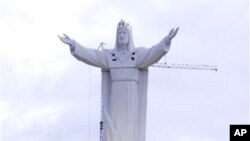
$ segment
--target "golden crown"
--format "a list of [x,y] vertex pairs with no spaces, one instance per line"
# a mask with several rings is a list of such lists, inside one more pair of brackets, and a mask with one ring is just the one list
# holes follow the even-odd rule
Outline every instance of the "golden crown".
[[128,24],[130,23],[128,23],[121,19],[121,20],[118,24],[118,28],[121,27],[128,28],[126,29],[132,30],[132,27]]

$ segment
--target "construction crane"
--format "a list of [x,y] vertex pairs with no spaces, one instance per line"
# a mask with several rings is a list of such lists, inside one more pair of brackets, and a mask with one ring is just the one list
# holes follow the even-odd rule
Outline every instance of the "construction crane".
[[154,67],[159,67],[164,68],[179,69],[189,69],[204,70],[210,70],[215,71],[219,70],[217,68],[217,66],[204,65],[200,65],[184,64],[173,64],[169,65],[165,62],[166,63],[156,63],[151,66]]
[[[156,63],[150,66],[153,67],[167,68],[172,69],[189,69],[198,70],[202,70],[217,71],[217,66],[206,65],[202,64],[204,65],[190,64],[177,64],[173,63],[169,65],[166,60],[166,56],[164,56],[164,63]],[[100,141],[103,141],[102,133],[103,129],[103,125],[104,123],[101,119],[100,126]],[[104,49],[104,45],[107,45],[105,44],[107,43],[101,42],[98,48],[98,50],[102,50]],[[102,114],[103,107],[101,108],[101,112]]]
[[[164,62],[165,63],[156,63],[150,66],[153,67],[167,68],[172,69],[187,69],[202,70],[217,71],[217,69],[218,71],[217,66],[206,65],[204,64],[200,65],[194,64],[196,65],[192,64],[174,64],[176,63],[169,64],[166,62],[166,58]],[[105,45],[107,45],[103,42],[101,42],[98,48],[98,50],[103,50],[104,46]]]

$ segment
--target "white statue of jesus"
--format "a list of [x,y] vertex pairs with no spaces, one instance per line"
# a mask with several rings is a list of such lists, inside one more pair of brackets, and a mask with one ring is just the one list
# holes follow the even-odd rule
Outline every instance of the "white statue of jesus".
[[102,69],[102,100],[103,108],[102,112],[103,128],[103,141],[145,141],[146,125],[147,87],[148,66],[149,66],[155,63],[169,51],[171,41],[177,33],[179,29],[172,29],[167,36],[162,39],[159,43],[150,48],[135,48],[132,37],[132,30],[129,24],[122,20],[118,23],[117,30],[115,49],[105,49],[101,51],[96,49],[92,49],[84,47],[74,40],[65,34],[59,37],[62,42],[69,45],[71,53],[74,57],[81,61],[90,65],[98,67]]

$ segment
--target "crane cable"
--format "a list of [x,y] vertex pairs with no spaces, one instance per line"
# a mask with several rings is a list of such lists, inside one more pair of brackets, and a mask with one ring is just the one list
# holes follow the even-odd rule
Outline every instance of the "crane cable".
[[88,111],[89,114],[88,119],[89,117],[88,121],[89,119],[88,130],[88,140],[90,141],[91,139],[90,140],[91,136],[91,101],[92,87],[92,70],[90,65],[89,67],[89,95],[88,98],[89,100]]

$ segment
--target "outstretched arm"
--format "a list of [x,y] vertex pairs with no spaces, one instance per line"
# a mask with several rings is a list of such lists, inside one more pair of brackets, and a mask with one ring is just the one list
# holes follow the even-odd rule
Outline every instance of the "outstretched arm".
[[107,58],[106,60],[105,53],[102,51],[101,51],[94,49],[84,47],[74,40],[70,38],[70,37],[65,34],[62,34],[65,36],[58,36],[61,41],[66,44],[70,46],[70,50],[72,55],[80,61],[81,61],[90,65],[106,69],[108,68]]
[[165,55],[169,50],[171,43],[172,40],[176,35],[179,29],[179,28],[174,29],[174,27],[169,33],[169,34],[162,39],[159,43],[148,49],[141,51],[137,59],[137,66],[140,68],[144,68],[149,66],[155,63],[161,59],[161,57]]
[[70,38],[70,37],[65,34],[62,35],[64,36],[59,36],[58,34],[59,39],[64,43],[68,45],[69,45],[71,50],[74,50],[74,40]]

